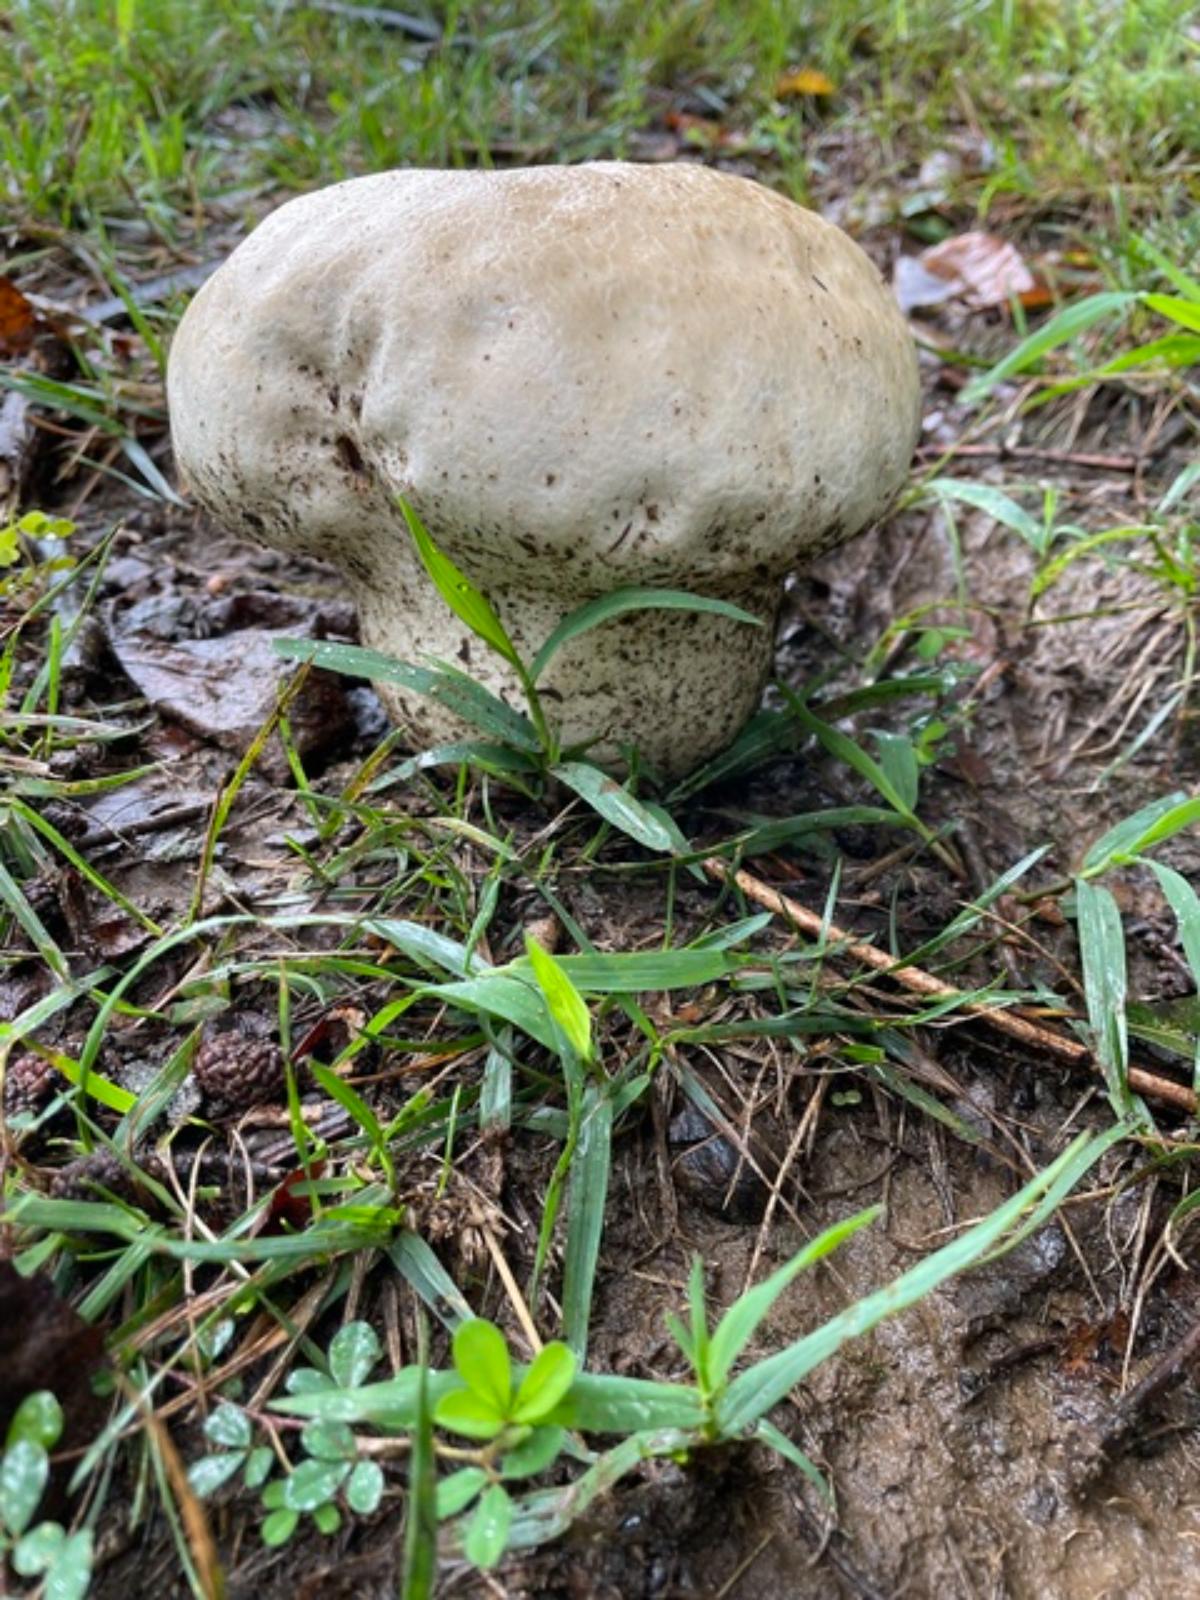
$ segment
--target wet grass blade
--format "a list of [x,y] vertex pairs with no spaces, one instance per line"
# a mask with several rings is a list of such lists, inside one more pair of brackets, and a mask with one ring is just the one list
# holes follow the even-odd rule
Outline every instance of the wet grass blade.
[[581,797],[603,818],[635,841],[656,852],[670,853],[676,848],[671,833],[653,813],[610,776],[599,768],[588,763],[570,761],[559,763],[550,769],[552,774]]
[[558,650],[571,640],[600,625],[622,615],[646,609],[683,611],[718,615],[742,624],[758,627],[764,626],[763,620],[731,603],[678,590],[628,587],[616,590],[606,595],[584,603],[562,621],[537,652],[530,666],[530,677],[536,683]]
[[1082,863],[1082,875],[1086,878],[1097,876],[1113,866],[1127,865],[1147,850],[1200,821],[1200,796],[1189,796],[1180,790],[1147,805],[1106,832],[1088,851]]
[[1103,319],[1126,313],[1138,302],[1139,296],[1132,292],[1104,292],[1085,298],[1057,313],[989,370],[971,381],[963,390],[961,398],[966,405],[973,405],[982,400],[1001,382],[1011,376],[1026,371],[1044,356],[1090,328]]
[[432,1410],[428,1378],[428,1331],[422,1315],[418,1320],[418,1363],[415,1416],[412,1428],[401,1584],[401,1600],[430,1600],[434,1590],[437,1566],[436,1474],[433,1441]]
[[418,1233],[406,1232],[399,1235],[388,1248],[388,1256],[396,1270],[451,1331],[461,1322],[470,1319],[474,1314],[462,1293],[425,1240]]
[[878,1292],[864,1298],[809,1335],[737,1376],[717,1406],[718,1419],[724,1437],[735,1437],[752,1426],[812,1370],[833,1355],[843,1343],[870,1330],[887,1317],[916,1304],[940,1284],[993,1252],[1049,1193],[1060,1194],[1074,1185],[1113,1143],[1129,1134],[1128,1124],[1121,1123],[1101,1136],[1077,1138],[1060,1157],[1014,1196],[985,1219]]
[[709,1380],[714,1387],[722,1385],[763,1320],[770,1312],[778,1298],[797,1276],[837,1249],[843,1242],[880,1215],[882,1208],[876,1204],[828,1228],[774,1273],[739,1296],[724,1314],[711,1336],[709,1362]]
[[1128,1081],[1128,1046],[1126,1021],[1127,981],[1123,928],[1117,903],[1108,889],[1079,878],[1076,883],[1078,929],[1083,981],[1093,1048],[1104,1075],[1112,1105],[1119,1116],[1127,1116],[1134,1108]]
[[591,1084],[584,1093],[578,1141],[571,1162],[568,1190],[563,1290],[563,1321],[565,1340],[582,1364],[586,1356],[592,1300],[605,1215],[611,1162],[612,1103],[603,1088]]

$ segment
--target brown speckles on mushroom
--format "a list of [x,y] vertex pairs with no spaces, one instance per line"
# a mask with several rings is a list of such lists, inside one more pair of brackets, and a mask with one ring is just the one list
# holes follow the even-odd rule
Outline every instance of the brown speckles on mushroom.
[[[499,172],[404,171],[367,177],[295,199],[268,218],[198,294],[175,339],[168,380],[177,454],[198,495],[226,522],[340,564],[359,599],[365,643],[405,658],[424,652],[458,660],[466,635],[424,577],[395,502],[407,497],[443,547],[491,597],[520,647],[531,655],[568,609],[627,583],[687,588],[733,600],[770,623],[787,569],[878,517],[905,477],[919,419],[915,357],[905,325],[869,260],[837,229],[764,187],[699,165],[640,166],[603,163]],[[632,741],[662,773],[678,773],[714,754],[754,708],[772,655],[771,631],[678,612],[639,612],[571,642],[545,678],[570,741],[606,730],[605,759]],[[446,709],[385,686],[390,703],[424,737],[438,742],[459,732]],[[520,699],[504,665],[476,648],[470,670],[514,704]]]

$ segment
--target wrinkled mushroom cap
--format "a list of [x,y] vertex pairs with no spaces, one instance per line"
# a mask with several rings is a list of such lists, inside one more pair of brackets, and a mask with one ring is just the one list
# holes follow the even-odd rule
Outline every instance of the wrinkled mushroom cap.
[[[918,426],[916,357],[905,324],[869,259],[838,229],[757,183],[698,166],[598,163],[500,172],[399,171],[351,181],[292,201],[266,219],[196,296],[174,340],[168,382],[176,456],[194,491],[228,528],[341,566],[359,599],[365,642],[414,661],[429,653],[466,667],[514,700],[505,670],[450,616],[417,563],[396,499],[407,498],[441,546],[493,600],[518,644],[530,655],[563,615],[587,598],[627,584],[681,587],[737,601],[772,622],[782,574],[878,518],[905,478]],[[754,706],[771,659],[771,633],[708,617],[654,612],[623,618],[564,650],[546,680],[569,738],[604,733],[606,751],[633,740],[663,772],[682,772],[723,746]],[[457,734],[446,713],[393,691],[390,702],[428,739]]]

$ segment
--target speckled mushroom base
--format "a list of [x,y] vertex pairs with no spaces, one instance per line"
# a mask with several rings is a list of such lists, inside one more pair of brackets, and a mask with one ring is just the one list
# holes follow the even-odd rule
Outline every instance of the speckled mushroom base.
[[[757,705],[772,664],[775,615],[782,586],[774,581],[725,597],[765,622],[758,628],[707,614],[660,611],[627,614],[564,646],[538,684],[545,713],[567,746],[592,741],[588,757],[620,770],[629,747],[635,744],[652,771],[664,778],[680,777],[728,745]],[[395,605],[378,603],[379,585],[357,588],[363,641],[372,648],[419,663],[428,654],[467,672],[518,710],[527,704],[511,669],[452,616],[419,568],[401,576],[397,561],[388,595],[404,590],[403,624],[397,628]],[[391,714],[424,746],[464,738],[464,723],[427,697],[382,683],[378,689]],[[488,594],[526,661],[562,618],[558,598],[508,594],[493,588]]]
[[[400,171],[355,180],[291,201],[265,220],[192,301],[172,348],[168,384],[176,456],[194,493],[231,530],[339,565],[360,600],[365,641],[411,662],[434,653],[514,697],[498,663],[449,616],[417,563],[396,500],[407,498],[442,547],[495,603],[528,653],[581,601],[624,585],[677,587],[733,600],[772,621],[783,574],[876,519],[904,480],[919,424],[919,388],[912,338],[872,263],[840,230],[763,186],[697,165],[594,164],[494,172]],[[546,683],[569,739],[604,732],[606,754],[631,741],[661,773],[680,774],[722,747],[753,708],[771,658],[771,632],[706,617],[644,611],[571,643]],[[460,735],[440,711],[399,696],[391,701],[426,739]]]

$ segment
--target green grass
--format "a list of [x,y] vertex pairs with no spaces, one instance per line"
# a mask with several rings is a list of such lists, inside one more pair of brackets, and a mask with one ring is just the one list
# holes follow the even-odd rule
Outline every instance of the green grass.
[[[1200,112],[1194,90],[1200,47],[1185,25],[1194,12],[1183,0],[1150,0],[1114,8],[1034,3],[930,4],[923,0],[830,8],[763,0],[461,5],[427,13],[443,32],[435,44],[314,7],[263,5],[245,0],[25,0],[12,11],[0,77],[0,153],[10,205],[31,222],[90,230],[120,247],[130,219],[169,244],[192,239],[213,207],[235,217],[273,195],[396,164],[453,165],[622,155],[631,137],[671,108],[688,110],[743,136],[795,193],[821,187],[826,136],[851,133],[869,159],[872,184],[901,173],[966,121],[993,149],[991,168],[961,180],[956,198],[985,215],[995,202],[1015,197],[1040,209],[1119,198],[1121,210],[1143,216],[1172,211],[1162,186],[1177,185],[1181,211],[1200,159]],[[774,96],[779,76],[798,65],[823,70],[839,88],[829,105],[812,111]]]

